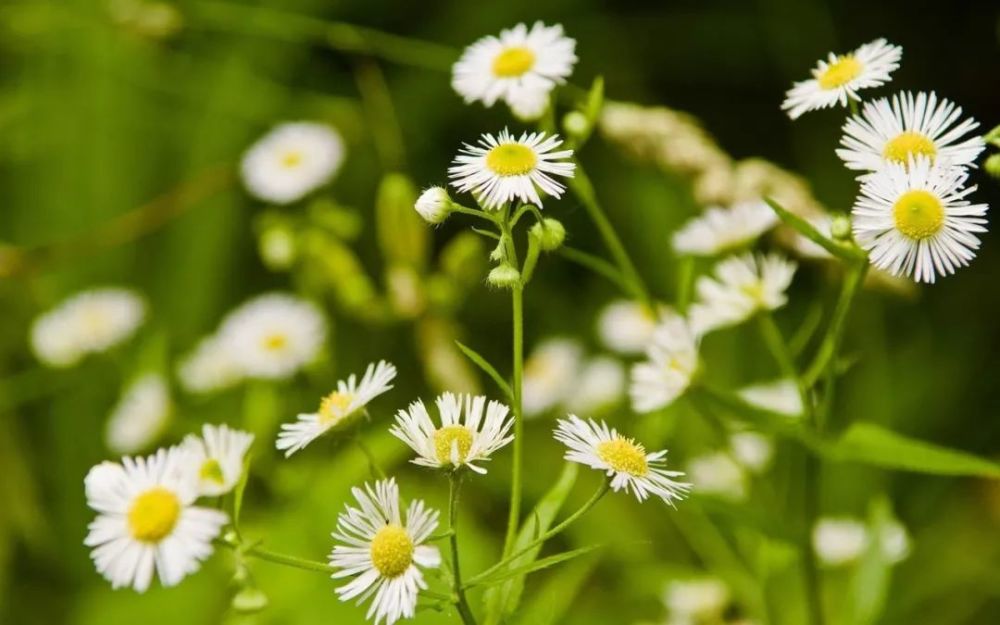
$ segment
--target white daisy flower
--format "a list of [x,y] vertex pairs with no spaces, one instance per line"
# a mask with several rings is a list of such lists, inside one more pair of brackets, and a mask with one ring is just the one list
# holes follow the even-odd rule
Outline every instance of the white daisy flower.
[[795,380],[783,378],[778,380],[756,384],[745,387],[738,391],[739,396],[746,402],[770,411],[794,417],[802,416],[803,407],[799,390]]
[[812,536],[813,548],[820,561],[829,566],[840,566],[857,560],[864,553],[868,546],[869,537],[867,527],[860,521],[849,518],[826,518],[818,520],[813,529]]
[[236,486],[242,475],[245,456],[254,439],[254,435],[244,431],[229,428],[226,424],[218,425],[204,424],[201,437],[190,435],[185,438],[184,446],[189,453],[192,470],[196,471],[198,495],[216,497],[229,492]]
[[326,338],[326,321],[317,306],[305,300],[282,293],[271,293],[255,297],[229,314],[222,324],[219,333],[222,346],[249,378],[282,379],[290,377],[317,357]]
[[550,338],[542,341],[534,348],[524,363],[522,386],[522,403],[524,414],[530,417],[539,415],[555,407],[571,393],[580,370],[583,358],[583,349],[577,341],[566,338]]
[[412,463],[433,468],[457,469],[464,466],[484,475],[487,470],[476,464],[489,460],[492,454],[512,441],[514,436],[509,433],[514,422],[509,416],[509,407],[499,402],[491,400],[487,406],[485,396],[459,395],[444,392],[436,400],[441,426],[435,425],[423,402],[418,400],[410,404],[408,410],[400,410],[390,432],[412,448],[419,455]]
[[368,365],[360,381],[352,373],[347,380],[338,381],[336,390],[323,398],[316,413],[299,414],[295,422],[282,424],[275,448],[285,451],[286,458],[300,450],[325,433],[336,427],[345,425],[354,417],[359,415],[369,402],[392,388],[391,382],[396,376],[397,370],[393,365],[384,361]]
[[468,103],[480,101],[489,108],[498,100],[504,100],[520,117],[534,120],[544,112],[550,91],[569,77],[576,61],[574,40],[564,36],[562,25],[547,26],[537,21],[530,30],[523,24],[501,31],[500,36],[486,36],[468,47],[453,68],[452,86]]
[[248,149],[241,162],[241,172],[244,184],[250,194],[261,200],[277,204],[288,204],[296,201],[328,182],[335,174],[343,161],[345,153],[343,141],[338,132],[326,124],[307,122],[283,123],[273,129]]
[[597,333],[602,343],[609,349],[621,354],[630,355],[644,352],[657,325],[657,315],[639,302],[622,299],[613,301],[604,307],[598,316]]
[[698,339],[685,319],[674,314],[664,318],[655,331],[646,352],[647,360],[632,367],[629,392],[633,409],[641,413],[653,412],[669,405],[687,389],[698,368]]
[[938,100],[936,94],[920,92],[914,95],[908,92],[894,95],[891,102],[886,97],[865,103],[860,115],[850,117],[843,126],[842,149],[835,150],[850,170],[877,171],[888,161],[906,166],[910,159],[922,156],[934,160],[941,159],[953,166],[974,166],[976,159],[986,146],[981,136],[962,138],[980,125],[973,118],[967,118],[956,124],[962,115],[962,109],[946,99]]
[[598,413],[617,405],[625,393],[627,382],[626,370],[622,363],[616,359],[604,356],[598,356],[588,361],[582,368],[573,389],[563,402],[567,409],[572,412]]
[[890,80],[890,75],[899,65],[902,55],[902,48],[891,44],[882,38],[861,46],[853,52],[838,56],[830,52],[827,61],[820,60],[812,72],[813,78],[805,81],[797,82],[787,93],[781,108],[786,111],[791,119],[795,119],[808,111],[832,107],[836,105],[847,106],[849,98],[860,102],[859,90],[880,86]]
[[146,305],[142,297],[130,290],[118,288],[99,288],[78,293],[66,299],[54,308],[41,315],[33,322],[30,333],[31,346],[37,358],[44,364],[51,367],[70,367],[81,361],[86,355],[106,351],[130,338],[142,323],[146,313]]
[[730,595],[728,587],[721,580],[714,578],[697,578],[693,579],[671,581],[667,586],[663,600],[672,618],[682,617],[693,623],[707,623],[716,622],[722,615],[729,603]]
[[195,348],[180,363],[177,369],[178,378],[182,386],[190,393],[202,394],[224,390],[238,384],[244,377],[243,369],[218,335],[212,335],[201,340]]
[[971,204],[964,198],[976,190],[976,186],[964,187],[968,175],[964,169],[951,167],[940,161],[933,163],[927,157],[919,157],[906,164],[889,163],[879,171],[863,177],[860,194],[852,210],[854,234],[858,244],[868,251],[873,265],[895,276],[905,276],[919,282],[933,283],[938,275],[952,275],[957,268],[968,265],[980,244],[977,234],[985,232],[987,204]]
[[665,470],[667,450],[647,454],[643,445],[621,435],[613,428],[609,428],[604,422],[598,423],[591,419],[584,421],[571,413],[566,420],[560,419],[554,434],[555,438],[567,446],[568,450],[564,456],[565,460],[579,463],[604,472],[611,479],[610,486],[616,492],[624,489],[626,493],[632,492],[641,503],[650,495],[657,496],[670,505],[683,498],[690,488],[689,484],[671,479],[683,476],[682,472]]
[[743,500],[747,494],[747,477],[742,467],[731,456],[723,452],[713,452],[690,459],[686,466],[687,472],[693,486],[693,490],[700,494],[708,494],[735,500]]
[[691,324],[700,335],[719,328],[739,324],[759,311],[774,310],[783,306],[788,301],[785,292],[790,285],[796,269],[796,263],[773,253],[767,255],[746,253],[742,255],[728,258],[718,263],[714,270],[714,277],[701,276],[696,283],[697,300],[692,306],[690,312]]
[[151,446],[165,430],[171,414],[172,406],[169,390],[165,379],[160,374],[148,373],[138,378],[127,387],[107,421],[105,432],[105,440],[109,449],[118,454],[126,454],[135,453]]
[[333,579],[355,577],[352,581],[335,589],[341,600],[348,601],[357,597],[359,603],[374,596],[367,615],[377,625],[383,621],[390,625],[403,618],[412,618],[415,612],[419,591],[428,588],[420,568],[437,568],[442,560],[436,547],[424,544],[438,526],[438,512],[427,508],[423,501],[415,500],[410,503],[404,520],[401,516],[399,490],[394,478],[351,490],[360,507],[348,506],[338,519],[337,530],[331,535],[341,543],[335,546],[329,557],[330,565],[340,570],[331,575]]
[[733,432],[729,437],[730,449],[733,458],[742,466],[751,472],[760,473],[766,470],[770,464],[774,453],[774,447],[771,439],[760,433],[749,431]]
[[516,200],[542,207],[541,195],[545,194],[558,198],[566,188],[553,177],[574,177],[575,163],[565,160],[572,156],[573,150],[554,150],[563,143],[557,135],[547,136],[543,132],[523,133],[519,139],[505,129],[495,137],[491,134],[484,135],[476,146],[465,144],[449,169],[452,186],[463,192],[471,192],[485,209],[494,210],[509,202]]
[[690,220],[673,235],[672,244],[675,252],[682,255],[705,256],[713,256],[747,246],[778,223],[778,216],[764,201],[738,202],[727,208],[715,206],[709,208],[701,215]]
[[188,469],[189,457],[181,448],[159,449],[156,454],[143,458],[124,457],[120,463],[105,462],[92,468],[84,481],[88,505],[99,514],[90,525],[84,544],[93,549],[91,556],[99,572],[116,588],[130,586],[143,593],[151,584],[154,567],[162,585],[173,586],[200,568],[200,563],[212,553],[212,542],[229,518],[222,512],[192,505],[197,496],[196,486]]

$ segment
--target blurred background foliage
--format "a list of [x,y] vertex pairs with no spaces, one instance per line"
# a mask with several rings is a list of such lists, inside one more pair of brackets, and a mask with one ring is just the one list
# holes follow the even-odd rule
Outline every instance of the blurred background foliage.
[[[848,210],[857,186],[833,153],[842,116],[820,111],[791,124],[778,109],[784,90],[822,55],[884,36],[906,51],[892,87],[931,90],[958,102],[987,129],[999,121],[997,9],[986,2],[759,0],[755,2],[661,2],[580,0],[410,3],[373,0],[148,3],[141,0],[11,0],[0,4],[0,401],[0,621],[13,624],[361,622],[362,611],[338,602],[326,577],[255,562],[252,570],[271,607],[255,615],[229,611],[231,564],[224,552],[177,588],[113,592],[95,572],[81,541],[92,513],[85,506],[81,479],[92,464],[110,456],[103,443],[103,424],[123,384],[141,367],[166,367],[244,298],[271,289],[297,290],[324,299],[335,325],[327,356],[300,385],[249,385],[206,400],[179,395],[168,441],[210,422],[250,423],[260,433],[315,403],[336,379],[384,356],[401,367],[396,389],[374,405],[377,424],[366,433],[378,456],[400,474],[404,493],[444,507],[445,488],[432,474],[405,465],[406,449],[381,428],[398,407],[443,388],[495,390],[458,356],[451,343],[459,337],[509,372],[509,308],[505,295],[484,287],[485,248],[456,218],[433,231],[414,221],[411,202],[420,184],[444,184],[447,165],[462,142],[512,123],[503,107],[464,106],[449,86],[448,68],[463,45],[520,21],[561,22],[577,43],[576,85],[603,75],[609,99],[667,106],[694,114],[734,158],[765,157],[808,178],[818,199],[834,209]],[[794,497],[802,458],[782,443],[778,463],[741,506],[696,498],[675,511],[622,498],[605,502],[559,540],[568,545],[603,543],[600,555],[533,577],[521,622],[625,623],[663,619],[659,597],[666,579],[710,571],[731,583],[741,613],[765,605],[773,624],[805,622],[787,534],[799,531],[780,515],[795,501],[774,502],[760,493]],[[994,458],[1000,445],[1000,390],[996,383],[1000,337],[1000,259],[995,234],[987,234],[980,258],[956,276],[906,295],[867,290],[853,312],[845,347],[859,361],[846,375],[833,427],[859,420]],[[823,474],[822,512],[867,517],[884,495],[913,536],[913,553],[888,582],[885,609],[870,622],[990,625],[1000,613],[1000,488],[995,481],[900,474],[846,464],[827,464]],[[321,559],[349,487],[369,477],[361,454],[335,442],[283,463],[263,437],[257,442],[245,520],[274,549]],[[656,295],[671,296],[676,268],[666,243],[669,231],[698,210],[688,185],[596,138],[580,155],[633,256]],[[106,284],[130,285],[148,296],[152,317],[132,345],[68,371],[42,371],[27,349],[26,330],[34,316],[77,289]],[[234,170],[245,147],[279,120],[329,121],[345,136],[349,157],[332,187],[306,206],[270,212],[241,191]],[[617,293],[608,282],[554,256],[544,258],[527,295],[527,345],[554,334],[578,337],[595,353],[594,316]],[[479,570],[494,560],[506,513],[507,455],[468,491],[461,521],[467,570]],[[665,442],[676,461],[719,447],[718,433],[682,403],[666,412],[640,418],[623,413],[613,419],[655,447]],[[753,337],[731,331],[709,339],[705,353],[714,378],[740,385],[777,374]],[[559,474],[559,451],[549,436],[551,419],[529,422],[527,501],[537,499]],[[833,285],[821,267],[806,268],[778,320],[790,333],[817,303],[830,304]],[[309,268],[289,273],[261,262],[259,234],[276,223],[297,233]],[[431,42],[417,52],[387,61],[370,56],[354,31],[316,20],[341,21]],[[601,253],[600,242],[575,198],[545,205],[566,226],[574,246]],[[847,573],[825,576],[833,623],[851,623]],[[976,171],[980,202],[1000,201],[995,183]],[[570,502],[584,501],[598,477],[582,474]],[[732,562],[729,556],[752,542],[754,562]],[[450,622],[451,614],[420,614],[420,623]]]

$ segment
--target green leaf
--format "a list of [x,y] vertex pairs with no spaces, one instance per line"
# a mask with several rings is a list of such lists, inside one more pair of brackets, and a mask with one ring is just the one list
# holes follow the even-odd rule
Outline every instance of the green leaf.
[[429,238],[429,230],[414,208],[417,192],[415,187],[408,177],[399,173],[389,173],[384,176],[379,186],[375,203],[376,225],[379,245],[383,256],[389,265],[401,264],[420,270],[426,265],[430,245]]
[[458,347],[463,353],[467,357],[481,369],[490,376],[507,397],[512,398],[513,394],[512,390],[506,381],[487,360],[476,352],[461,342],[456,340],[455,342]]
[[891,576],[891,563],[886,556],[882,538],[885,529],[893,523],[889,502],[884,496],[872,503],[869,515],[868,529],[870,538],[867,550],[860,562],[852,580],[854,590],[850,594],[852,617],[851,622],[857,625],[871,625],[877,622],[886,602]]
[[515,625],[551,625],[561,622],[593,570],[597,559],[590,559],[576,562],[551,574],[517,614],[514,621]]
[[527,575],[576,558],[591,552],[602,547],[602,545],[590,545],[584,547],[546,557],[533,562],[511,568],[503,569],[497,571],[480,582],[481,585],[490,586],[512,578],[518,577],[522,578]]
[[810,240],[819,245],[836,257],[852,262],[856,262],[867,258],[866,254],[858,248],[841,244],[826,237],[807,221],[784,208],[778,202],[771,198],[764,199],[782,221]]

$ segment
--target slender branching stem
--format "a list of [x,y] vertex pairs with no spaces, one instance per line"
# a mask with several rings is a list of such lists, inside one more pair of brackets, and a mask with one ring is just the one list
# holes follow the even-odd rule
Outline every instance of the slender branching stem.
[[458,541],[457,522],[458,506],[463,475],[459,469],[449,473],[449,510],[448,514],[450,535],[449,539],[453,576],[453,586],[456,599],[456,608],[462,620],[465,625],[476,625],[476,620],[470,608],[466,597],[461,575]]

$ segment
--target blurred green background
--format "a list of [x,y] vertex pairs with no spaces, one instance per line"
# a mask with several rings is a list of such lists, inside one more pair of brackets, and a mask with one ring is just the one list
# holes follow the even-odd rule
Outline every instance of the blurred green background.
[[[263,290],[307,288],[287,274],[266,269],[257,255],[255,228],[264,207],[247,197],[231,173],[247,145],[280,120],[317,119],[335,124],[348,142],[347,161],[325,198],[363,225],[350,245],[380,292],[386,258],[373,223],[377,189],[386,170],[398,168],[419,186],[445,183],[447,165],[461,143],[512,123],[503,107],[465,106],[449,86],[448,64],[467,43],[521,21],[560,22],[577,43],[576,85],[604,75],[608,97],[692,112],[734,157],[762,156],[806,176],[826,206],[848,210],[857,186],[834,154],[841,115],[815,112],[792,124],[778,109],[785,90],[821,56],[883,36],[905,49],[893,88],[934,91],[957,102],[987,130],[1000,121],[998,10],[986,2],[760,0],[755,2],[661,2],[573,0],[486,2],[289,1],[250,3],[176,2],[174,15],[136,18],[128,1],[8,0],[0,8],[0,260],[29,249],[14,274],[0,277],[0,623],[306,623],[362,622],[362,610],[338,602],[325,576],[258,563],[252,570],[272,605],[259,615],[229,613],[228,556],[220,554],[178,588],[114,592],[95,572],[82,541],[92,514],[85,506],[82,479],[89,467],[110,455],[102,443],[103,423],[131,369],[150,357],[165,363],[190,349],[234,305]],[[909,297],[866,291],[852,315],[845,349],[861,358],[845,377],[835,422],[874,421],[901,432],[990,458],[1000,449],[998,368],[1000,349],[1000,259],[995,234],[986,234],[981,254],[969,268]],[[996,482],[893,473],[850,465],[826,465],[821,506],[824,513],[864,516],[872,499],[884,493],[913,536],[913,555],[895,570],[881,624],[988,624],[1000,622],[1000,489]],[[578,625],[662,620],[659,596],[668,577],[706,569],[725,576],[697,545],[718,538],[735,545],[756,540],[758,513],[782,519],[784,507],[753,496],[745,508],[686,504],[676,511],[619,497],[608,500],[559,541],[569,544],[605,543],[601,555],[532,579],[524,623],[551,615]],[[334,380],[384,356],[401,367],[396,389],[374,404],[383,426],[398,407],[436,392],[421,363],[414,319],[369,318],[334,295],[326,296],[334,327],[328,361],[306,381],[278,388],[243,388],[205,400],[178,395],[171,440],[209,420],[239,423],[248,395],[266,393],[274,420],[314,406]],[[247,503],[252,529],[275,549],[323,560],[349,486],[368,478],[365,461],[353,448],[319,447],[284,463],[261,438]],[[634,162],[596,137],[580,156],[643,274],[660,297],[672,294],[674,269],[666,244],[670,229],[697,210],[683,181]],[[131,286],[148,296],[152,312],[141,336],[122,353],[61,372],[42,371],[29,352],[25,333],[33,317],[76,290],[105,283]],[[575,335],[596,351],[594,316],[616,293],[609,284],[555,257],[544,259],[527,295],[527,345],[553,334]],[[467,570],[484,568],[495,558],[506,512],[506,455],[502,456],[469,488],[462,520]],[[296,21],[258,7],[359,25],[439,44],[409,65],[332,49]],[[455,314],[462,338],[508,372],[509,302],[478,282]],[[717,446],[711,430],[684,406],[642,419],[622,413],[615,421],[682,459]],[[728,332],[705,345],[717,379],[743,383],[777,374],[754,339]],[[376,425],[370,435],[380,457],[397,465],[404,493],[443,507],[447,487],[430,473],[405,465],[406,449]],[[775,623],[802,623],[798,582],[779,546],[759,557],[773,564],[764,593]],[[561,450],[550,438],[551,419],[528,424],[529,504],[556,478]],[[782,327],[795,328],[812,302],[830,300],[827,273],[808,267],[796,281],[792,305],[778,316]],[[601,252],[600,242],[575,199],[545,205],[564,222],[576,247]],[[158,197],[144,220],[125,229],[145,234],[118,244],[115,231],[79,236]],[[404,154],[378,152],[386,144],[383,78],[398,121]],[[796,451],[781,446],[772,479],[781,485],[799,479]],[[436,251],[466,227],[456,219],[432,231]],[[978,201],[998,203],[997,184],[977,170]],[[570,502],[582,503],[598,480],[585,471]],[[832,573],[827,585],[832,606],[848,582]],[[458,622],[450,615],[428,614],[421,623]]]

